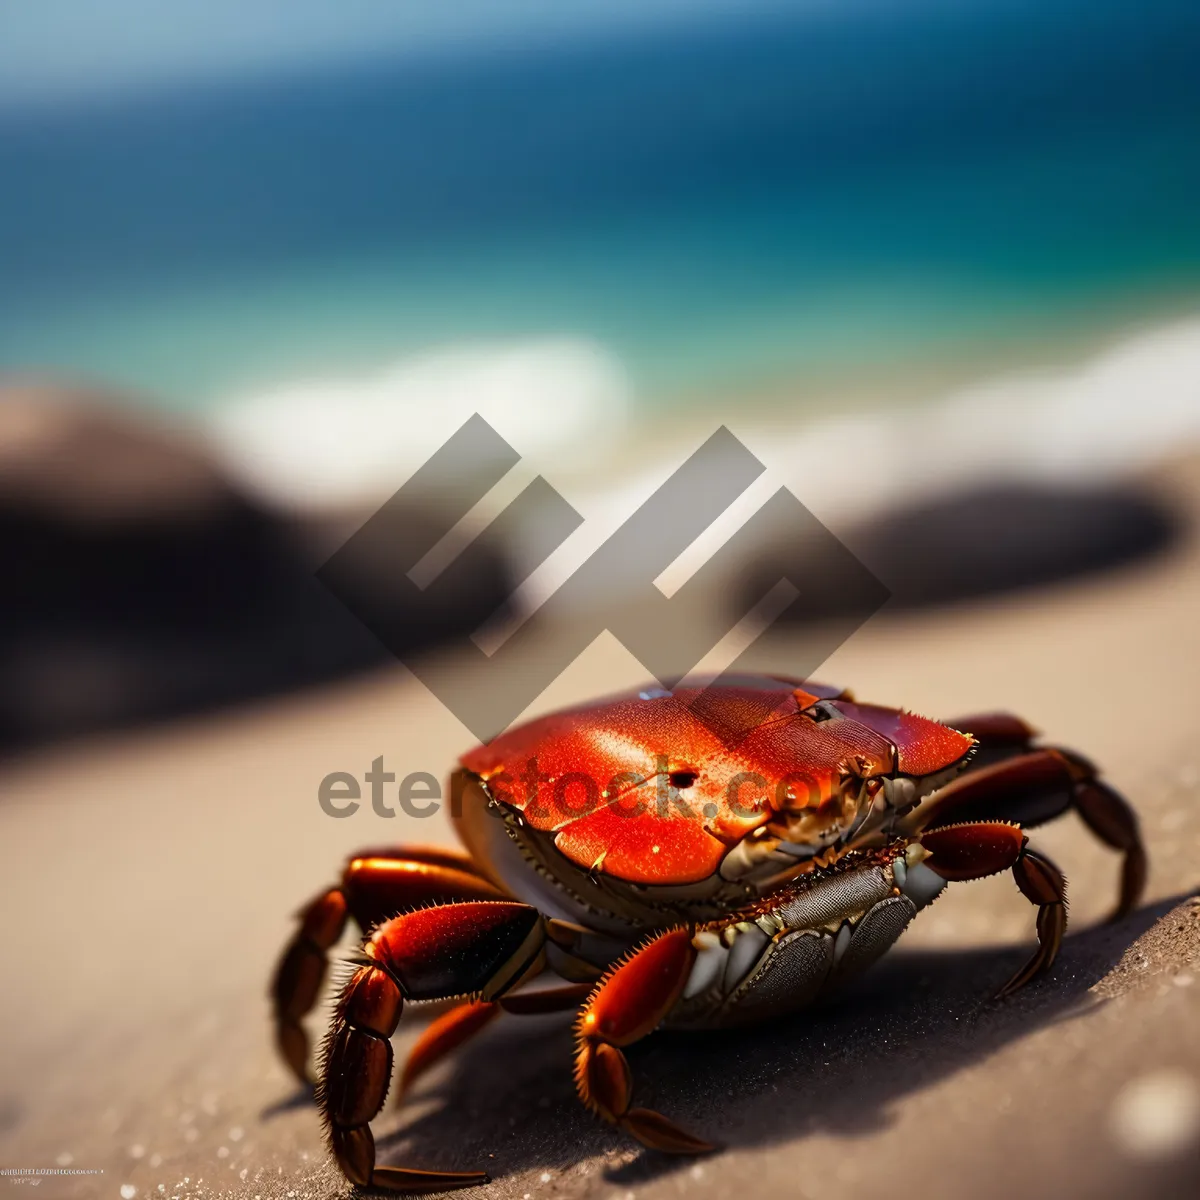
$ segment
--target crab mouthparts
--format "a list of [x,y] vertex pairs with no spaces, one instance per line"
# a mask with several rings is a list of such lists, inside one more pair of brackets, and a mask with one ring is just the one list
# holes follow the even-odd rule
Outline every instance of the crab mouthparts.
[[966,757],[943,770],[926,776],[847,776],[837,796],[821,809],[779,814],[782,819],[771,823],[771,831],[779,837],[777,850],[799,859],[811,858],[839,841],[851,837],[874,819],[876,824],[890,815],[902,815],[950,781],[960,772],[967,761]]
[[804,863],[862,836],[886,830],[892,820],[905,814],[956,776],[971,758],[970,752],[949,767],[926,776],[845,774],[836,794],[817,807],[779,810],[771,821],[759,827],[732,848],[720,867],[721,877],[764,885],[773,879],[786,878]]
[[882,777],[880,792],[888,806],[896,810],[904,811],[938,790],[959,774],[966,764],[967,756],[943,770],[929,775],[917,777],[902,776]]

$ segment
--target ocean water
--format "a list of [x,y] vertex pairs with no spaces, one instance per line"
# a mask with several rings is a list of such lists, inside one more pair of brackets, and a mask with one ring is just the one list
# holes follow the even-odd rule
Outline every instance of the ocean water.
[[754,382],[922,363],[962,350],[1083,328],[1200,296],[1200,12],[1194,0],[941,3],[860,0],[592,41],[466,51],[82,106],[0,112],[0,368],[46,369],[132,388],[160,406],[199,414],[310,379],[349,380],[454,353],[509,355],[576,346],[582,372],[600,373],[632,407],[660,408]]

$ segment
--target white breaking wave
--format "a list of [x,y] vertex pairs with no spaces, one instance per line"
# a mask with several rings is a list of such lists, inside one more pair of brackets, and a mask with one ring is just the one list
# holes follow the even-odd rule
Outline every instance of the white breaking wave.
[[[1016,371],[976,382],[929,400],[843,415],[836,414],[836,399],[818,417],[798,406],[792,429],[737,416],[737,405],[731,406],[728,428],[766,465],[766,473],[750,488],[762,499],[784,485],[820,517],[835,520],[868,515],[885,507],[998,481],[1084,482],[1128,476],[1162,459],[1200,447],[1200,319],[1192,318],[1133,335],[1072,366]],[[600,491],[569,496],[587,517],[612,522],[633,511],[713,430],[692,422],[675,445],[659,445],[652,459],[636,459],[637,469]],[[687,555],[703,562],[707,535]],[[725,539],[729,528],[709,532]],[[758,505],[744,507],[747,517]]]
[[[681,412],[673,424],[658,421],[652,443],[642,447],[637,426],[629,426],[630,386],[620,364],[591,342],[567,339],[443,350],[411,359],[381,374],[358,381],[297,384],[231,402],[219,411],[211,430],[228,464],[245,484],[275,503],[308,509],[359,506],[384,500],[470,416],[479,411],[524,459],[515,477],[541,472],[585,518],[584,523],[529,576],[513,597],[517,613],[532,611],[712,433],[721,419],[720,407],[706,405],[702,419]],[[868,412],[815,417],[798,407],[792,429],[740,416],[736,396],[726,423],[768,469],[659,579],[670,595],[782,485],[835,531],[873,512],[994,481],[1084,482],[1122,477],[1200,445],[1200,318],[1133,335],[1073,367],[1029,370],[982,381],[925,402]],[[473,531],[504,505],[504,493],[481,506]],[[746,562],[764,549],[738,539]],[[521,564],[523,538],[518,535],[511,554]],[[497,628],[488,642],[498,644],[511,629]]]
[[[886,509],[996,482],[1084,483],[1118,479],[1200,446],[1200,319],[1190,319],[1131,336],[1073,367],[1031,369],[981,381],[925,402],[848,415],[808,416],[799,408],[793,432],[736,418],[735,404],[728,427],[766,466],[764,474],[660,576],[659,584],[669,595],[734,535],[775,490],[784,486],[835,532]],[[714,431],[691,420],[674,442],[657,441],[653,455],[628,456],[632,469],[601,487],[562,489],[587,521],[514,596],[518,612],[535,608]],[[765,548],[742,535],[737,542],[743,562],[750,562]]]
[[745,440],[809,506],[822,514],[865,513],[897,501],[921,498],[976,484],[998,481],[1083,482],[1132,474],[1157,461],[1200,446],[1200,319],[1191,318],[1130,336],[1072,367],[1030,369],[983,380],[926,403],[816,423],[788,438],[759,439],[748,429]]
[[243,486],[279,506],[312,510],[361,506],[384,501],[474,413],[480,413],[534,470],[583,461],[625,431],[630,386],[619,363],[596,344],[580,339],[560,338],[501,345],[460,345],[416,355],[380,372],[357,379],[303,381],[228,399],[213,411],[208,433],[228,468]]

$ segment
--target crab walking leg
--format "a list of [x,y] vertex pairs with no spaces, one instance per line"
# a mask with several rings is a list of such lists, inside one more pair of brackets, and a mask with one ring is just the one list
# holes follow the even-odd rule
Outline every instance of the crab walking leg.
[[348,906],[341,888],[333,888],[316,896],[299,914],[300,925],[285,949],[277,966],[271,985],[277,1048],[283,1060],[301,1083],[311,1083],[308,1071],[309,1047],[308,1036],[300,1021],[314,1005],[324,980],[327,968],[327,951],[342,937],[348,918]]
[[591,984],[566,984],[558,987],[545,987],[530,991],[510,993],[493,1002],[478,1000],[459,1005],[438,1017],[427,1026],[410,1052],[404,1067],[394,1103],[398,1106],[415,1081],[437,1063],[483,1029],[502,1012],[524,1015],[536,1015],[577,1009],[593,988]]
[[1029,752],[1039,732],[1018,716],[1005,712],[988,712],[944,720],[944,724],[972,736],[976,743],[975,753],[965,769],[965,774],[1003,759]]
[[326,975],[329,949],[339,940],[351,915],[364,932],[396,912],[423,904],[501,897],[502,893],[480,875],[465,854],[433,848],[414,847],[387,851],[364,851],[349,859],[339,885],[317,895],[299,914],[300,924],[280,958],[271,986],[279,1053],[300,1082],[309,1083],[309,1041],[301,1021],[314,1005]]
[[977,879],[1011,869],[1018,887],[1030,902],[1038,906],[1037,925],[1038,947],[1031,959],[998,991],[997,998],[1007,996],[1053,965],[1062,942],[1067,922],[1065,879],[1057,867],[1046,857],[1028,848],[1026,836],[1018,826],[1001,822],[974,822],[943,827],[922,833],[918,841],[929,854],[923,865],[944,879],[951,881]]
[[[1148,861],[1133,808],[1115,791],[1100,779],[1096,768],[1081,756],[1060,748],[1027,749],[1014,739],[1010,743],[1017,755],[971,771],[952,782],[915,811],[907,824],[915,830],[934,829],[953,823],[973,821],[1014,821],[1031,829],[1074,809],[1093,834],[1106,845],[1124,854],[1118,902],[1109,920],[1121,919],[1137,905],[1145,885]],[[995,715],[988,720],[997,725],[1018,720]],[[985,730],[983,749],[997,745],[995,738],[989,743]]]
[[648,941],[601,981],[580,1016],[577,1026],[576,1086],[582,1101],[603,1119],[622,1128],[647,1147],[669,1153],[694,1154],[714,1149],[711,1145],[692,1136],[654,1110],[630,1107],[632,1087],[630,1069],[620,1047],[628,1046],[653,1031],[669,1013],[681,995],[697,955],[688,929],[676,928]]
[[481,901],[422,908],[388,920],[374,931],[363,947],[363,963],[343,989],[323,1050],[317,1102],[326,1122],[330,1147],[341,1169],[353,1184],[403,1191],[433,1191],[485,1182],[488,1176],[479,1172],[437,1172],[375,1165],[375,1149],[369,1123],[384,1105],[392,1070],[391,1035],[399,1023],[404,1001],[472,996],[491,1002],[539,967],[545,937],[542,917],[535,908],[513,901]]
[[393,1105],[398,1108],[403,1102],[409,1090],[419,1077],[492,1022],[502,1012],[498,1004],[477,999],[458,1005],[433,1020],[424,1030],[410,1052],[401,1075]]

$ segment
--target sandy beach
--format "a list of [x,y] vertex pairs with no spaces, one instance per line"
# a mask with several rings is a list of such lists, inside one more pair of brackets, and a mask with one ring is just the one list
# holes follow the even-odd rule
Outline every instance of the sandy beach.
[[[836,1004],[786,1024],[722,1037],[656,1036],[632,1055],[642,1096],[725,1147],[699,1162],[647,1156],[597,1124],[574,1101],[566,1020],[509,1018],[432,1077],[401,1113],[388,1109],[375,1125],[383,1161],[488,1169],[494,1182],[472,1195],[502,1198],[777,1194],[837,1199],[915,1189],[923,1196],[1193,1196],[1200,1171],[1200,775],[1193,676],[1199,649],[1200,541],[1188,534],[1168,554],[1096,577],[974,603],[873,618],[820,671],[865,696],[937,715],[1010,707],[1057,741],[1093,756],[1140,812],[1152,869],[1144,907],[1120,926],[1094,926],[1115,896],[1116,862],[1070,817],[1035,836],[1069,876],[1072,930],[1054,973],[1003,1005],[987,999],[1025,952],[1033,915],[1007,878],[956,886],[912,927],[900,949]],[[265,984],[296,907],[334,876],[342,856],[360,846],[407,841],[450,843],[448,821],[377,818],[365,807],[349,820],[331,820],[317,807],[317,784],[331,770],[362,774],[380,754],[390,770],[443,772],[471,737],[399,666],[328,688],[146,731],[49,748],[6,763],[0,773],[0,821],[6,985],[0,997],[0,1165],[102,1171],[43,1179],[47,1196],[311,1198],[349,1190],[326,1156],[315,1112],[272,1056]],[[645,673],[605,635],[543,696],[544,709],[637,681]],[[1155,467],[1144,482],[1195,524],[1200,518],[1200,459]],[[395,1041],[399,1057],[421,1024],[414,1016]]]

